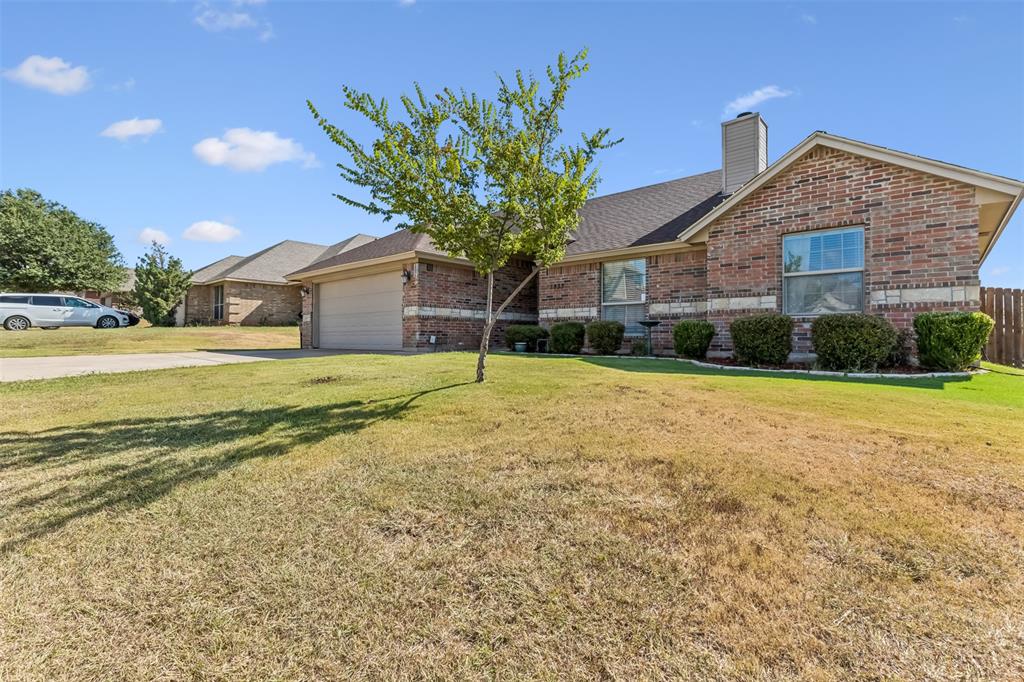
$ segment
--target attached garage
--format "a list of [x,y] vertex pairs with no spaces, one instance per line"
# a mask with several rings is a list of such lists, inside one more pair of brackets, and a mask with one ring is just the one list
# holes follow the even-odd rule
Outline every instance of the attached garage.
[[321,283],[316,286],[314,308],[316,315],[315,324],[318,347],[328,349],[377,350],[401,350],[403,346],[402,322],[403,288],[401,268],[391,271]]

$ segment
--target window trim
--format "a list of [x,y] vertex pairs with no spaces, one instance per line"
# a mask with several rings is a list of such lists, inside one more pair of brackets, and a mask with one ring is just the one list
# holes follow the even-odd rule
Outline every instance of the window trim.
[[[213,300],[212,309],[213,319],[216,321],[223,321],[225,317],[226,298],[224,292],[224,285],[218,285],[213,288]],[[218,292],[220,301],[218,304]]]
[[[781,245],[782,303],[783,314],[801,318],[813,318],[831,314],[863,314],[866,310],[867,299],[865,277],[867,257],[866,250],[866,226],[862,224],[833,228],[801,231],[786,233],[781,236]],[[860,309],[842,312],[822,313],[812,313],[790,312],[788,308],[787,279],[806,276],[819,276],[845,274],[860,273],[861,277],[862,301]],[[861,266],[856,268],[835,268],[823,270],[796,272],[785,272],[785,242],[787,238],[823,235],[859,231],[861,235]]]
[[[643,318],[647,317],[648,311],[646,307],[647,301],[648,270],[646,257],[618,259],[600,262],[599,277],[598,283],[600,296],[599,320],[606,320],[604,310],[606,306],[644,306]],[[605,266],[618,263],[634,262],[639,261],[643,263],[643,285],[639,301],[615,301],[605,302],[604,297],[605,290],[604,281]],[[630,337],[642,335],[642,332],[630,331],[627,325],[625,331],[625,336]]]

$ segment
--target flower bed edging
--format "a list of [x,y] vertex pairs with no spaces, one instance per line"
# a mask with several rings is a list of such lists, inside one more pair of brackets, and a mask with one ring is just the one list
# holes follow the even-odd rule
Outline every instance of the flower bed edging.
[[651,360],[684,362],[697,366],[707,368],[738,371],[774,373],[787,373],[842,378],[873,379],[911,379],[969,377],[975,374],[985,374],[989,371],[981,368],[972,371],[954,372],[892,373],[839,372],[820,370],[780,369],[747,367],[731,365],[725,365],[684,358],[648,356],[613,355],[540,353],[514,353],[510,351],[492,351],[493,354],[504,354],[517,356],[583,358],[605,358],[623,360]]

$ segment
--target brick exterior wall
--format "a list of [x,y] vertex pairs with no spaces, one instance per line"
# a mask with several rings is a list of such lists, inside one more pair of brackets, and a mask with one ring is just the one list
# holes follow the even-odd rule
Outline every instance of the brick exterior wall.
[[[831,149],[817,147],[712,224],[708,241],[707,270],[708,296],[713,301],[708,317],[718,328],[711,350],[723,353],[732,351],[727,324],[737,317],[766,310],[782,311],[782,237],[786,234],[848,226],[863,226],[865,234],[865,312],[886,317],[898,327],[909,328],[915,314],[929,310],[977,310],[980,304],[978,290],[978,208],[974,201],[974,189],[968,185]],[[794,352],[810,352],[809,329],[811,318],[796,318]],[[716,309],[714,299],[748,299],[724,304],[725,309]]]
[[[419,262],[411,267],[412,279],[405,287],[403,302],[406,313],[403,318],[403,347],[424,349],[436,347],[430,344],[430,336],[436,337],[438,349],[478,349],[484,326],[483,313],[486,308],[486,279],[470,267],[446,263]],[[504,346],[504,331],[510,323],[537,323],[537,282],[535,277],[517,296],[503,313],[505,318],[497,322],[491,336],[491,347]],[[531,264],[527,261],[513,261],[495,273],[494,309],[530,274]]]
[[291,286],[228,281],[224,283],[225,312],[223,320],[213,320],[214,285],[193,285],[186,294],[185,324],[273,325],[296,324],[303,309],[299,286]]
[[[980,305],[978,266],[978,212],[973,187],[909,169],[826,148],[816,148],[712,224],[706,249],[663,254],[647,257],[647,316],[666,321],[653,332],[655,352],[671,354],[671,326],[677,319],[710,319],[718,328],[710,352],[725,355],[732,351],[727,325],[737,317],[782,310],[782,239],[785,234],[862,225],[865,233],[865,313],[883,315],[899,328],[910,328],[915,314],[932,310],[978,310]],[[600,317],[600,263],[558,265],[540,274],[538,299],[539,317],[543,325],[568,319],[586,322]],[[809,331],[811,317],[795,319],[794,352],[805,353],[811,351]]]

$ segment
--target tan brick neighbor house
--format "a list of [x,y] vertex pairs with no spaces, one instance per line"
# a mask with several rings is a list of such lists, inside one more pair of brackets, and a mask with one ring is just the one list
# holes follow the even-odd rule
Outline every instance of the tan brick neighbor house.
[[285,275],[294,270],[372,241],[374,237],[358,234],[331,246],[286,240],[246,257],[231,255],[203,267],[193,273],[191,286],[186,294],[183,306],[179,306],[177,317],[181,324],[208,324],[273,325],[296,324],[299,320],[302,308],[299,284],[286,280]]
[[[503,326],[520,320],[548,325],[565,320],[613,319],[625,323],[628,334],[640,334],[644,317],[664,320],[654,333],[655,352],[671,354],[671,325],[679,319],[709,319],[718,329],[711,352],[721,356],[732,351],[727,325],[737,317],[769,311],[785,312],[796,320],[794,352],[808,353],[810,321],[824,313],[864,312],[883,316],[905,329],[916,314],[927,310],[977,310],[979,306],[979,268],[1024,195],[1022,182],[820,132],[814,133],[769,166],[767,162],[767,125],[756,112],[722,123],[723,169],[589,200],[562,262],[544,271],[505,314],[493,342],[501,344]],[[385,349],[475,346],[479,341],[484,313],[483,281],[464,260],[437,251],[426,236],[401,231],[291,272],[287,279],[301,285],[303,295],[302,343],[304,347]],[[514,263],[499,275],[498,301],[529,271],[530,263]]]

